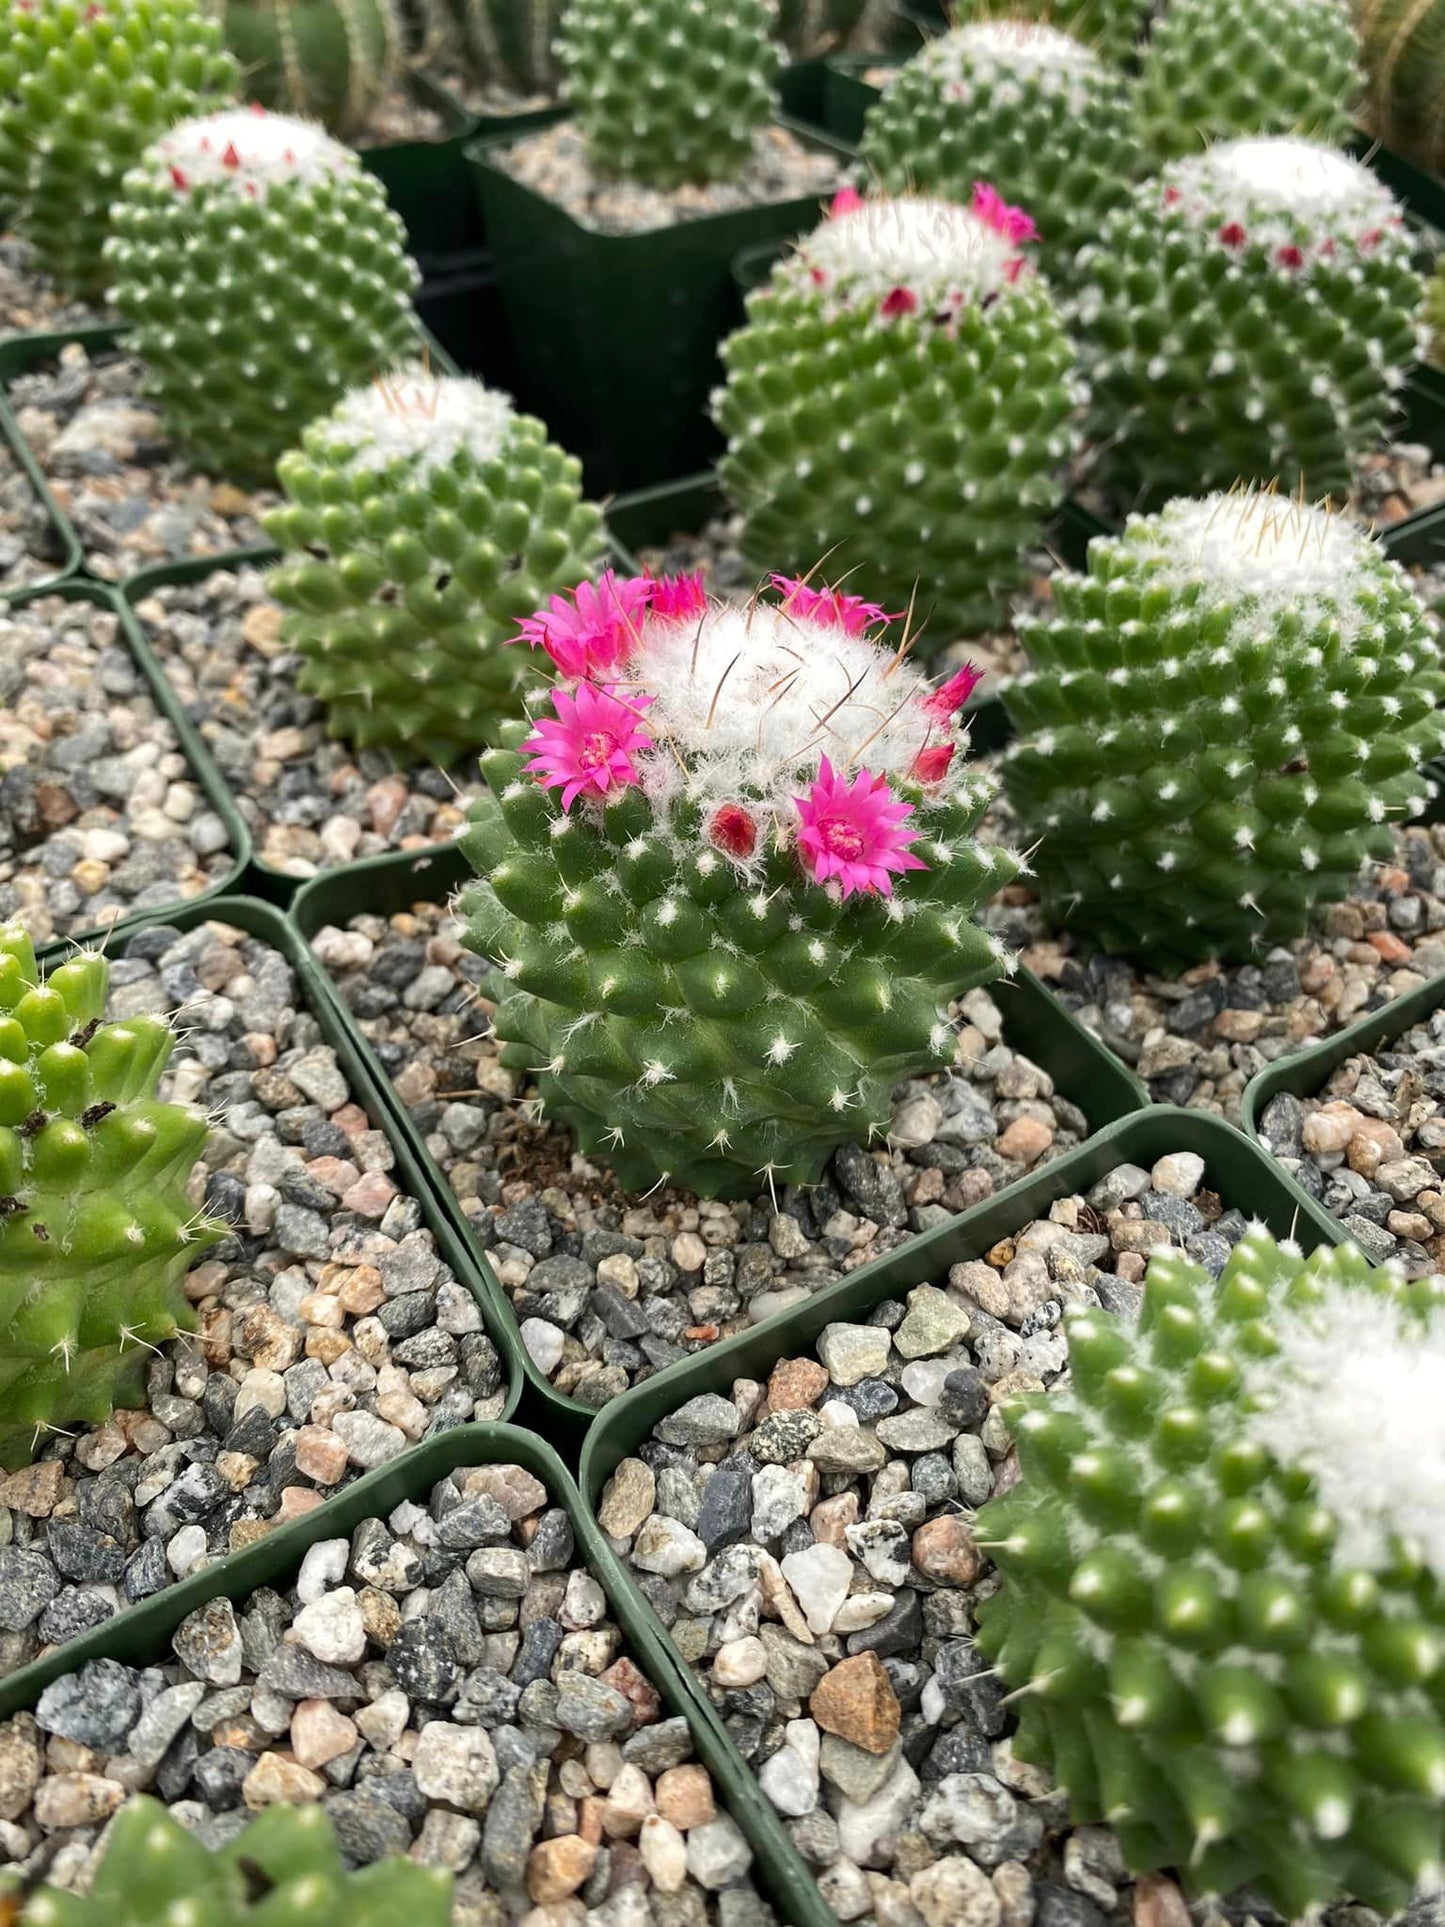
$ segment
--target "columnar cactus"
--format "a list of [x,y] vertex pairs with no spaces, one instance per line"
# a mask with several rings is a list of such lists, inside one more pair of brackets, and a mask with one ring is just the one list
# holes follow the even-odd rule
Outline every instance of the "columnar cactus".
[[1212,954],[1243,959],[1304,932],[1314,907],[1344,897],[1365,858],[1390,853],[1389,821],[1417,812],[1428,798],[1422,764],[1445,745],[1438,705],[1445,691],[1433,627],[1407,576],[1369,536],[1338,517],[1264,493],[1173,501],[1158,516],[1131,518],[1123,535],[1090,544],[1087,575],[1053,577],[1055,616],[1024,631],[1031,670],[1004,691],[1021,739],[1005,753],[1005,785],[1025,836],[1042,839],[1035,861],[1049,919],[1110,950],[1174,968]]
[[781,54],[773,38],[776,20],[775,0],[568,0],[557,45],[564,72],[563,96],[576,112],[594,166],[602,175],[632,179],[662,189],[729,178],[746,163],[774,107]]
[[168,430],[196,463],[239,481],[268,481],[278,456],[350,387],[405,358],[417,341],[411,298],[420,276],[403,248],[403,230],[379,182],[363,171],[355,156],[313,125],[255,108],[190,120],[155,143],[126,179],[106,251],[115,303],[131,330],[130,345],[143,359]]
[[1148,501],[1271,477],[1318,495],[1344,490],[1359,459],[1378,445],[1418,347],[1417,316],[1423,293],[1398,205],[1366,167],[1318,144],[1282,137],[1232,141],[1168,166],[1107,219],[1100,241],[1079,256],[1076,319],[1086,375],[1094,391],[1096,434],[1109,444],[1114,475]]
[[499,716],[519,711],[524,652],[500,647],[548,594],[577,582],[597,566],[604,547],[600,511],[581,500],[580,463],[547,441],[543,423],[515,412],[507,398],[474,380],[435,377],[417,363],[354,391],[329,415],[312,424],[277,467],[288,503],[264,517],[267,532],[288,557],[270,576],[270,591],[289,613],[283,634],[302,657],[301,687],[326,701],[331,732],[359,746],[393,745],[445,764],[492,739]]
[[1371,131],[1391,148],[1435,173],[1445,169],[1445,104],[1442,100],[1442,73],[1445,69],[1445,0],[1354,0],[1366,78],[1364,117]]
[[978,1643],[1015,1694],[1020,1755],[1053,1771],[1081,1821],[1105,1818],[1134,1870],[1170,1867],[1194,1894],[1255,1890],[1290,1920],[1346,1893],[1387,1915],[1438,1884],[1445,1855],[1445,1726],[1439,1693],[1445,1654],[1445,1497],[1440,1476],[1445,1385],[1445,1279],[1407,1285],[1398,1268],[1376,1270],[1349,1244],[1308,1258],[1255,1226],[1239,1241],[1218,1282],[1177,1252],[1153,1259],[1137,1329],[1092,1308],[1067,1317],[1070,1391],[1010,1409],[1023,1476],[1011,1492],[979,1513],[978,1536],[993,1554],[1004,1584],[979,1612]]
[[1209,141],[1250,134],[1301,134],[1341,146],[1348,140],[1361,74],[1349,0],[1172,0],[1154,27],[1142,59],[1136,97],[1139,125],[1151,150],[1162,159],[1197,151]]
[[23,1464],[46,1435],[76,1421],[99,1422],[137,1393],[149,1353],[188,1323],[184,1272],[225,1230],[194,1213],[185,1196],[187,1180],[207,1137],[206,1119],[191,1107],[157,1100],[156,1087],[175,1041],[167,1023],[149,1014],[103,1022],[109,967],[101,954],[76,954],[42,978],[29,938],[18,927],[0,925],[0,1464]]
[[981,184],[970,207],[924,198],[863,200],[849,189],[836,199],[832,215],[749,296],[747,325],[722,346],[728,382],[714,397],[714,414],[729,443],[719,474],[730,498],[744,512],[746,553],[803,574],[828,556],[830,569],[865,568],[870,585],[894,608],[916,607],[926,650],[988,626],[1025,572],[1024,553],[1061,497],[1082,391],[1074,374],[1074,353],[1052,298],[1021,253],[1033,223]]
[[459,49],[468,68],[484,83],[520,94],[552,94],[561,80],[555,45],[564,0],[424,0],[425,11],[444,41]]
[[0,0],[0,198],[9,204],[16,231],[32,245],[38,265],[68,292],[95,298],[105,291],[102,252],[121,177],[157,136],[188,115],[209,111],[236,97],[240,70],[224,49],[217,24],[204,18],[194,0]]
[[1005,968],[1003,947],[968,920],[976,905],[1016,874],[1016,859],[972,840],[993,783],[959,768],[966,739],[956,713],[977,677],[967,666],[938,690],[878,634],[884,612],[856,597],[777,576],[782,601],[711,606],[697,578],[618,580],[610,575],[543,610],[523,631],[550,655],[561,681],[481,764],[487,782],[461,843],[479,879],[460,899],[469,943],[500,971],[494,1026],[504,1064],[535,1075],[543,1109],[571,1126],[582,1151],[611,1163],[625,1184],[641,1190],[665,1176],[702,1194],[749,1195],[767,1177],[812,1182],[834,1147],[887,1129],[889,1089],[902,1076],[953,1061],[946,1001]]
[[247,95],[272,108],[318,120],[343,136],[358,130],[399,67],[403,52],[403,33],[393,0],[207,0],[210,9],[220,19],[226,42],[245,68]]
[[[47,1887],[11,1894],[15,1927],[103,1927],[120,1920],[128,1927],[176,1927],[180,1921],[202,1921],[209,1927],[398,1927],[449,1927],[451,1876],[398,1855],[349,1872],[342,1859],[328,1817],[320,1806],[271,1805],[225,1846],[211,1853],[155,1799],[138,1796],[125,1807],[109,1828],[92,1885],[84,1895]],[[0,1902],[7,1898],[7,1877],[0,1872]]]
[[1066,277],[1077,249],[1098,234],[1103,216],[1127,197],[1130,180],[1144,170],[1143,151],[1132,129],[1128,95],[1122,75],[1078,42],[1049,25],[1006,20],[962,26],[935,39],[893,73],[866,119],[859,155],[870,176],[888,193],[919,191],[965,202],[980,178],[1028,209],[1039,230],[1039,262],[1051,280]]

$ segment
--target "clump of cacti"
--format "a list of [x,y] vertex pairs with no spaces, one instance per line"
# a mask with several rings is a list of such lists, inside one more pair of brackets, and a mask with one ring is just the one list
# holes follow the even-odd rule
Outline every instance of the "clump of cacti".
[[0,1464],[24,1463],[47,1435],[76,1422],[100,1422],[137,1394],[150,1353],[189,1323],[183,1273],[225,1230],[192,1210],[185,1186],[208,1133],[205,1118],[190,1106],[160,1101],[155,1091],[175,1040],[167,1022],[150,1014],[104,1022],[109,967],[101,954],[78,954],[41,976],[30,940],[19,927],[0,925]]
[[488,791],[473,805],[462,845],[479,878],[460,899],[469,944],[498,967],[494,1025],[503,1064],[534,1076],[544,1111],[571,1126],[581,1147],[639,1190],[666,1176],[704,1195],[747,1195],[768,1177],[813,1182],[835,1146],[886,1131],[893,1083],[954,1058],[946,1001],[1005,968],[1003,947],[968,920],[976,905],[1016,874],[1015,858],[972,837],[994,784],[960,767],[967,738],[957,714],[978,676],[967,666],[937,690],[881,633],[885,613],[857,596],[777,576],[780,601],[712,605],[697,578],[605,577],[541,611],[523,631],[555,664],[559,685],[481,761]]
[[1299,134],[1342,146],[1349,138],[1361,74],[1349,0],[1172,0],[1154,26],[1141,62],[1136,98],[1139,125],[1150,148],[1161,159],[1196,151],[1210,141],[1251,134]]
[[1320,496],[1347,489],[1357,463],[1378,445],[1419,346],[1417,320],[1423,289],[1399,206],[1367,167],[1322,145],[1286,136],[1230,141],[1168,166],[1107,218],[1101,238],[1078,257],[1075,318],[1100,441],[1108,446],[1107,471],[1144,501],[1229,486],[1239,478],[1274,479]]
[[1024,257],[1033,222],[981,183],[969,207],[929,198],[863,199],[850,189],[837,196],[831,216],[775,267],[769,282],[749,295],[746,325],[722,346],[727,379],[712,405],[729,444],[720,469],[723,487],[745,517],[744,548],[750,557],[804,573],[828,555],[830,569],[865,568],[871,587],[894,608],[915,607],[928,649],[988,626],[1026,570],[1025,552],[1060,499],[1082,393],[1074,373],[1074,352],[1048,288]]
[[1433,628],[1409,578],[1364,531],[1322,510],[1254,491],[1171,503],[1157,516],[1131,518],[1122,536],[1093,541],[1085,576],[1061,572],[1052,579],[1056,615],[1023,631],[1031,669],[1003,692],[1021,739],[1006,752],[1004,781],[1024,835],[1041,839],[1035,860],[1046,915],[1088,942],[1174,968],[1213,954],[1244,960],[1303,932],[1315,907],[1344,897],[1366,858],[1389,856],[1392,822],[1419,811],[1429,792],[1422,765],[1445,745],[1438,705],[1445,690]]
[[776,104],[775,85],[783,59],[773,36],[777,18],[773,0],[569,0],[559,30],[558,50],[564,73],[563,96],[576,113],[593,166],[603,176],[631,179],[659,189],[730,178],[746,164]]
[[1392,149],[1435,173],[1445,167],[1445,0],[1353,0],[1366,79],[1364,117],[1369,130]]
[[96,299],[104,292],[103,248],[121,179],[157,136],[186,116],[211,110],[236,97],[240,70],[224,49],[219,29],[192,0],[0,0],[0,198],[8,204],[16,232],[32,245],[37,265],[68,292]]
[[1005,197],[1026,207],[1038,228],[1040,264],[1051,278],[1067,275],[1078,247],[1097,235],[1103,215],[1127,197],[1130,180],[1143,170],[1143,150],[1132,129],[1127,88],[1121,74],[1077,41],[1047,24],[1002,20],[965,25],[935,39],[893,73],[866,118],[859,156],[870,176],[889,194],[914,190],[966,202],[978,180],[987,180]]
[[500,716],[518,712],[526,652],[504,647],[520,621],[554,591],[573,585],[597,566],[604,547],[600,510],[581,500],[580,463],[549,442],[542,422],[515,412],[508,398],[474,380],[437,377],[416,363],[351,392],[333,412],[310,426],[277,468],[288,502],[264,517],[267,532],[287,557],[268,578],[271,592],[288,612],[283,633],[302,658],[301,687],[326,702],[331,732],[359,746],[392,745],[446,764],[492,739]]
[[221,23],[226,42],[243,66],[247,96],[270,108],[319,120],[341,136],[358,130],[401,65],[405,42],[394,0],[206,0]]
[[1022,1478],[979,1515],[978,1532],[1002,1574],[1002,1591],[980,1609],[978,1640],[1018,1704],[1017,1752],[1054,1772],[1080,1820],[1106,1819],[1134,1870],[1171,1868],[1194,1894],[1254,1890],[1290,1920],[1346,1893],[1387,1915],[1439,1884],[1445,1856],[1445,1722],[1439,1697],[1445,1641],[1445,1493],[1441,1481],[1445,1387],[1445,1279],[1408,1285],[1397,1267],[1375,1270],[1353,1245],[1303,1256],[1256,1225],[1238,1242],[1218,1281],[1176,1252],[1151,1262],[1137,1328],[1090,1308],[1067,1316],[1070,1391],[1011,1408]]
[[122,1920],[126,1927],[178,1927],[181,1922],[203,1922],[208,1927],[398,1927],[448,1927],[452,1881],[443,1871],[397,1855],[350,1872],[342,1859],[329,1818],[320,1805],[269,1807],[217,1851],[210,1851],[154,1798],[137,1797],[124,1808],[108,1829],[91,1885],[84,1895],[46,1886],[25,1892],[0,1873],[0,1901],[11,1900],[7,1915],[19,1927],[90,1927]]
[[419,275],[404,249],[404,231],[379,181],[363,171],[355,155],[311,124],[255,108],[190,120],[154,143],[126,178],[106,251],[116,305],[129,328],[128,346],[142,358],[168,432],[195,463],[238,481],[269,481],[278,456],[349,388],[396,364],[416,347],[416,323],[410,303]]

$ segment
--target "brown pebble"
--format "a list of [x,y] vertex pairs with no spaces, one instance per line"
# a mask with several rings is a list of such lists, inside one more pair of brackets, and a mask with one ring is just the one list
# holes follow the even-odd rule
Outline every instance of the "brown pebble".
[[706,1768],[695,1762],[671,1767],[662,1772],[655,1783],[654,1796],[658,1814],[682,1833],[693,1827],[706,1824],[716,1817],[715,1801],[711,1780]]
[[983,1562],[967,1527],[958,1516],[945,1514],[924,1523],[913,1534],[911,1548],[913,1563],[921,1574],[944,1586],[968,1586],[975,1583],[983,1570]]
[[597,1845],[574,1833],[541,1842],[531,1850],[528,1861],[527,1887],[530,1897],[538,1906],[547,1906],[567,1899],[579,1889],[590,1875],[597,1856]]
[[774,1367],[767,1384],[767,1403],[771,1411],[806,1409],[816,1406],[830,1383],[827,1370],[816,1359],[781,1359]]
[[839,1662],[823,1677],[809,1699],[809,1711],[820,1728],[871,1754],[880,1755],[889,1751],[899,1734],[901,1709],[888,1674],[874,1651],[869,1650]]

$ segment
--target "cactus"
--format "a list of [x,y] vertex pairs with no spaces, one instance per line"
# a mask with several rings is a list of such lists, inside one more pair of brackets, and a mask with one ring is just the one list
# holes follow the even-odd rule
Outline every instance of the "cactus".
[[378,181],[362,171],[356,156],[310,124],[254,108],[188,121],[154,144],[126,179],[107,248],[115,304],[132,331],[129,344],[142,358],[169,431],[192,460],[237,481],[269,481],[278,456],[350,387],[401,360],[416,344],[416,326],[409,301],[420,277],[403,248],[403,230]]
[[157,1100],[156,1088],[174,1041],[165,1021],[149,1014],[103,1023],[109,966],[100,954],[77,954],[41,977],[29,938],[18,927],[0,925],[0,1464],[23,1463],[44,1435],[75,1421],[100,1422],[138,1392],[147,1355],[189,1322],[182,1277],[193,1260],[225,1233],[225,1227],[194,1215],[186,1198],[186,1182],[206,1140],[206,1120],[191,1107]]
[[234,98],[241,78],[236,64],[224,50],[217,24],[204,18],[192,0],[0,0],[0,197],[9,202],[16,232],[30,243],[38,266],[69,293],[96,299],[105,291],[102,252],[118,187],[126,171],[156,137],[185,116],[208,111]]
[[527,96],[556,94],[562,73],[555,48],[563,0],[421,0],[428,52],[434,57],[440,50],[457,60],[484,85],[506,93]]
[[594,167],[604,176],[632,179],[660,189],[727,179],[744,167],[774,107],[781,54],[772,37],[776,19],[773,0],[568,0],[557,43],[564,72],[563,98],[574,108]]
[[1314,496],[1345,490],[1358,461],[1378,445],[1418,346],[1417,316],[1423,292],[1398,204],[1365,167],[1318,144],[1278,137],[1233,141],[1172,164],[1106,219],[1102,239],[1079,256],[1076,317],[1085,374],[1093,388],[1097,434],[1113,441],[1109,464],[1116,479],[1151,504],[1177,494],[1230,486],[1240,477],[1304,485]]
[[1427,283],[1422,318],[1426,339],[1422,357],[1436,367],[1445,367],[1445,256],[1437,259]]
[[714,398],[714,415],[730,441],[719,471],[724,489],[745,515],[744,548],[749,555],[802,574],[828,555],[830,569],[864,568],[877,592],[896,609],[913,605],[928,628],[919,645],[930,650],[995,621],[1005,594],[1025,577],[1025,552],[1061,496],[1081,392],[1073,374],[1074,354],[1048,290],[1019,252],[1032,224],[983,185],[970,208],[928,199],[865,200],[845,189],[831,215],[749,298],[747,324],[723,345],[727,382]]
[[1098,235],[1103,216],[1127,197],[1130,180],[1143,171],[1144,153],[1132,129],[1127,90],[1122,76],[1081,44],[1048,25],[1002,21],[970,24],[934,39],[893,74],[867,115],[859,157],[883,191],[920,191],[966,202],[977,179],[987,179],[1005,197],[1026,207],[1039,229],[1038,262],[1052,281],[1065,279],[1078,248]]
[[597,565],[603,546],[600,511],[581,501],[580,464],[548,442],[541,422],[515,413],[508,399],[473,380],[434,377],[418,363],[352,392],[330,415],[311,425],[277,469],[289,502],[264,518],[267,532],[289,558],[270,575],[270,592],[289,612],[283,634],[302,657],[301,688],[327,702],[330,731],[359,746],[396,746],[445,764],[491,740],[499,714],[519,711],[523,652],[501,648],[521,620],[553,591],[574,584]]
[[1445,691],[1433,629],[1408,577],[1367,534],[1327,512],[1256,492],[1171,503],[1157,516],[1132,518],[1123,535],[1090,544],[1087,575],[1052,578],[1057,615],[1024,631],[1031,671],[1004,691],[1021,740],[1006,752],[1004,781],[1024,834],[1043,838],[1036,859],[1046,914],[1105,948],[1175,967],[1214,953],[1243,960],[1303,932],[1315,906],[1344,898],[1364,859],[1390,855],[1389,821],[1422,809],[1429,789],[1420,766],[1445,744],[1438,705]]
[[340,136],[360,129],[382,92],[399,70],[403,49],[402,30],[393,0],[207,0],[220,21],[227,45],[243,65],[246,95],[280,111],[317,119]]
[[1439,1696],[1445,1643],[1445,1503],[1440,1484],[1440,1414],[1445,1402],[1445,1279],[1409,1285],[1396,1267],[1375,1271],[1352,1245],[1302,1255],[1254,1226],[1239,1240],[1218,1281],[1176,1252],[1153,1259],[1137,1329],[1092,1308],[1068,1314],[1070,1392],[1010,1408],[1022,1478],[979,1514],[978,1532],[1002,1574],[1002,1590],[979,1610],[978,1643],[1018,1698],[1018,1753],[1053,1770],[1080,1820],[1106,1816],[1134,1870],[1170,1867],[1195,1894],[1255,1890],[1290,1920],[1346,1893],[1387,1915],[1439,1884],[1445,1853],[1445,1725]]
[[469,943],[500,971],[494,1026],[504,1065],[535,1074],[543,1108],[572,1127],[581,1151],[611,1163],[626,1186],[641,1190],[665,1176],[704,1195],[750,1195],[763,1177],[814,1182],[835,1146],[887,1130],[889,1089],[901,1077],[953,1061],[946,1001],[1005,968],[1003,946],[968,921],[973,907],[1016,874],[1016,860],[971,838],[994,784],[957,767],[966,738],[955,713],[978,678],[967,666],[935,691],[908,658],[876,637],[884,612],[858,598],[777,576],[782,601],[710,606],[697,578],[618,580],[608,574],[524,624],[526,639],[545,648],[564,681],[481,762],[488,790],[473,806],[461,844],[479,878],[460,899]]
[[[451,1876],[398,1855],[348,1872],[327,1816],[320,1806],[271,1805],[217,1852],[208,1851],[156,1799],[136,1796],[121,1811],[107,1833],[91,1888],[83,1895],[44,1886],[30,1893],[12,1887],[6,1917],[21,1927],[101,1927],[101,1923],[122,1922],[125,1927],[178,1927],[186,1921],[211,1927],[361,1927],[449,1927]],[[0,1903],[7,1898],[6,1877],[0,1873]]]
[[1435,174],[1445,170],[1445,0],[1354,0],[1366,81],[1363,116],[1370,131],[1392,149]]
[[1352,132],[1352,109],[1362,81],[1349,0],[1172,0],[1154,28],[1142,60],[1136,95],[1138,122],[1148,146],[1161,159],[1196,151],[1211,141],[1251,134],[1300,134],[1343,147]]
[[777,33],[788,52],[796,60],[812,59],[827,54],[851,51],[871,51],[884,45],[888,39],[894,7],[886,0],[805,0],[779,0]]
[[1115,65],[1127,60],[1142,38],[1153,0],[954,0],[949,12],[956,25],[976,20],[1005,18],[1048,23],[1088,46]]

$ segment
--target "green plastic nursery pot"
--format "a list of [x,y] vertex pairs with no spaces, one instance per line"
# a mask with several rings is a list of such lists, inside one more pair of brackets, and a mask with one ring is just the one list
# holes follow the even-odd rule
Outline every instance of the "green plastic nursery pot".
[[[427,331],[463,373],[474,375],[510,393],[515,389],[515,365],[491,255],[485,248],[471,248],[428,261],[425,281],[415,300],[417,313]],[[464,184],[470,202],[470,181]]]
[[[717,344],[739,317],[728,265],[740,247],[757,240],[783,241],[816,220],[820,201],[816,195],[684,221],[669,228],[619,235],[584,227],[565,210],[510,176],[499,162],[516,136],[499,133],[474,141],[466,151],[486,224],[518,372],[518,401],[546,421],[555,438],[582,458],[589,488],[596,492],[665,479],[702,466],[720,444],[705,407],[719,373]],[[846,156],[848,150],[818,131],[778,118],[808,145]],[[544,116],[548,126],[566,117],[562,109]]]
[[418,104],[436,112],[443,127],[438,137],[358,148],[358,156],[364,168],[383,182],[392,206],[404,221],[410,251],[427,263],[433,257],[481,244],[481,223],[467,185],[463,148],[478,129],[479,120],[444,86],[426,74],[415,73],[408,77],[407,90]]
[[823,126],[830,134],[853,145],[860,142],[868,110],[879,96],[880,88],[864,77],[878,68],[899,66],[906,57],[902,54],[850,55],[832,57],[827,63],[823,85]]
[[111,331],[96,328],[71,335],[12,335],[0,338],[0,472],[8,458],[20,468],[41,505],[50,525],[56,560],[54,572],[6,593],[13,600],[77,572],[83,564],[83,551],[76,533],[56,500],[41,467],[23,437],[9,401],[8,384],[12,376],[32,364],[27,355],[27,344],[45,343],[48,352],[56,352],[70,340],[94,341],[107,346]]

